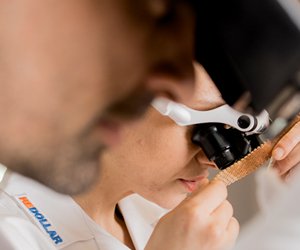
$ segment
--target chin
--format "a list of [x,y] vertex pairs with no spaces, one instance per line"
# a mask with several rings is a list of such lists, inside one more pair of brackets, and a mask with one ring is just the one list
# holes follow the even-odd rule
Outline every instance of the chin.
[[186,198],[188,194],[186,193],[182,194],[170,195],[162,195],[159,197],[158,197],[151,199],[150,200],[162,207],[166,209],[173,209],[177,206]]

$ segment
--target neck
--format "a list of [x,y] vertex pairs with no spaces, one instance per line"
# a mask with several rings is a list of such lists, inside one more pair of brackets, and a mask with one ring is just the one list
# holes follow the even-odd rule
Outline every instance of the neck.
[[108,232],[115,237],[128,246],[129,248],[134,249],[134,247],[122,216],[118,215],[117,208],[117,203],[123,198],[129,195],[131,192],[124,187],[120,181],[121,180],[116,180],[117,175],[108,175],[104,173],[101,173],[101,177],[99,181],[87,192],[74,197],[73,198],[90,217],[98,224]]

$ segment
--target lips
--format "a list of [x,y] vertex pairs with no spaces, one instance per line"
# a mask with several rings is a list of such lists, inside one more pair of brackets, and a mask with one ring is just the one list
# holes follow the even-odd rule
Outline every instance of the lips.
[[192,178],[184,179],[183,178],[179,179],[180,181],[187,190],[188,192],[192,192],[196,190],[199,185],[200,185],[202,181],[206,180],[208,175],[205,174],[203,175]]
[[197,186],[198,183],[195,181],[188,181],[181,179],[180,180],[185,187],[188,191],[189,192],[194,192],[192,191],[196,190]]

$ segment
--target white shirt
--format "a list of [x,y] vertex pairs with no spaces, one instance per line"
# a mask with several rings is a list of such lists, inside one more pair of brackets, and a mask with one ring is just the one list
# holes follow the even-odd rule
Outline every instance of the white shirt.
[[[32,250],[38,249],[89,250],[99,249],[104,250],[128,250],[129,248],[98,225],[79,207],[71,197],[57,193],[50,189],[35,181],[15,173],[8,172],[5,176],[0,185],[0,240],[1,250],[9,250],[13,249]],[[127,197],[118,203],[120,209],[134,245],[137,250],[143,250],[159,218],[168,211],[148,201],[137,195],[132,195]]]
[[[82,209],[68,196],[59,194],[33,180],[14,173],[6,173],[4,178],[0,184],[0,242],[1,250],[9,250],[13,249],[22,250],[54,249],[71,250],[92,250],[96,249],[107,250],[128,250],[129,248],[123,244],[90,219]],[[242,230],[238,241],[235,250],[300,250],[300,244],[300,175],[294,180],[290,186],[283,185],[269,172],[261,171],[258,176],[259,198],[262,210],[246,228]],[[136,250],[144,249],[156,223],[167,211],[137,195],[130,195],[118,203]],[[0,165],[0,182],[2,169]]]

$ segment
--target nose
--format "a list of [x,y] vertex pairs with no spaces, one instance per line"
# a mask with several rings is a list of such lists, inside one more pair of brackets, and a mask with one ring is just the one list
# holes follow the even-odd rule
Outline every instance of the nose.
[[152,55],[156,55],[154,67],[152,69],[151,76],[149,80],[149,87],[153,90],[156,95],[166,95],[176,101],[185,103],[192,97],[194,90],[194,67],[193,67],[195,31],[195,15],[193,10],[187,1],[174,1],[174,5],[169,14],[156,23],[155,34],[152,38],[151,43],[151,49]]
[[209,160],[205,154],[204,153],[202,149],[200,149],[200,150],[195,156],[196,161],[200,164],[198,165],[205,165],[212,168],[217,169],[218,169],[215,163]]

